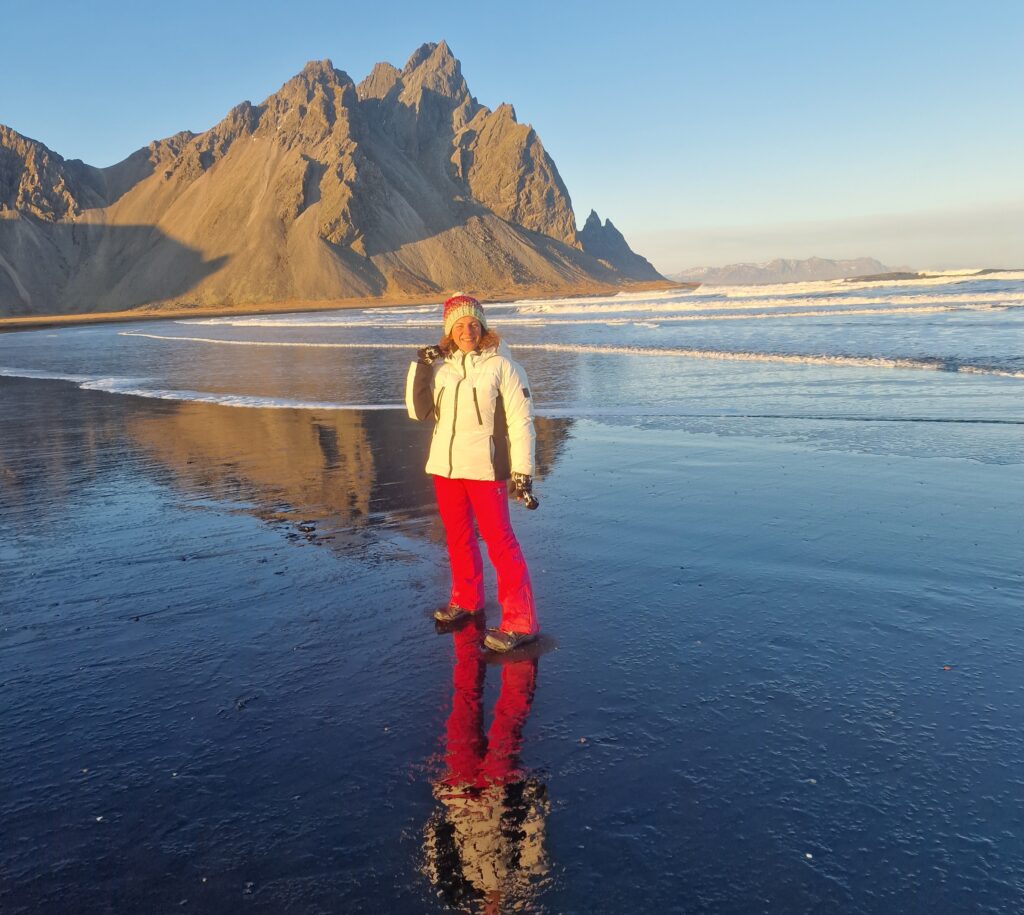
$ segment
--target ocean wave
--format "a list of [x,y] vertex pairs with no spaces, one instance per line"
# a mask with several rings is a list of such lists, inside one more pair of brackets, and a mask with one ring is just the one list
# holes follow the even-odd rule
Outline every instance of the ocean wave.
[[390,327],[395,329],[428,327],[439,328],[441,324],[440,317],[433,320],[375,321],[353,320],[340,317],[335,319],[318,317],[314,319],[292,320],[276,318],[258,318],[250,319],[244,318],[197,320],[188,319],[175,321],[175,325],[213,325],[231,327],[282,328],[334,328],[341,329],[357,327],[368,328]]
[[[564,303],[588,304],[612,302],[622,304],[628,302],[637,301],[658,300],[668,298],[684,298],[688,295],[693,294],[696,290],[676,289],[652,290],[637,292],[629,292],[625,291],[610,295],[580,296],[570,298],[562,297],[514,300],[510,302],[501,304],[521,310],[526,307],[550,305]],[[484,303],[487,307],[491,307],[488,303]]]
[[4,367],[0,367],[0,377],[8,377],[35,380],[56,380],[77,383],[83,383],[93,380],[93,376],[57,373],[40,370]]
[[[833,303],[819,301],[793,302],[758,301],[744,304],[724,303],[716,308],[703,307],[686,314],[673,313],[688,309],[654,307],[644,310],[624,311],[599,307],[579,311],[525,312],[525,316],[514,314],[501,316],[501,325],[528,326],[575,326],[634,323],[638,326],[651,326],[639,320],[640,315],[655,317],[657,321],[678,323],[778,319],[809,317],[882,315],[901,315],[916,316],[949,312],[1001,311],[1024,306],[1024,295],[1006,298],[993,297],[981,303],[974,297],[965,297],[963,301],[933,300],[928,303],[910,302],[894,306],[890,299],[837,301]],[[438,321],[349,321],[345,322],[313,320],[302,323],[262,319],[257,322],[220,322],[225,326],[245,327],[305,329],[364,329],[403,330],[438,329]],[[180,326],[207,322],[177,321]],[[774,308],[788,308],[788,310],[769,310]]]
[[[762,310],[766,315],[790,317],[804,312],[793,312],[794,308],[816,309],[832,314],[841,309],[860,308],[869,312],[898,314],[928,308],[947,310],[962,308],[1024,307],[1024,291],[1018,292],[966,293],[937,296],[913,295],[889,296],[838,296],[834,298],[784,297],[762,295],[744,302],[734,299],[718,302],[709,301],[687,302],[647,303],[646,307],[626,309],[611,303],[582,306],[574,302],[532,306],[520,309],[519,314],[569,315],[650,313],[695,312],[707,313],[709,319],[721,317],[718,312]],[[791,311],[773,311],[785,308]]]
[[819,354],[800,354],[686,349],[680,348],[649,348],[629,346],[607,346],[583,344],[517,344],[516,350],[533,350],[576,353],[584,355],[615,355],[750,362],[764,362],[803,365],[818,365],[839,367],[924,370],[1018,378],[1024,378],[1024,371],[1012,371],[993,366],[970,365],[939,357],[877,357]]
[[[846,308],[840,307],[823,308],[810,306],[788,311],[745,311],[736,309],[681,315],[658,312],[651,315],[660,323],[679,323],[782,319],[789,318],[879,315],[901,315],[918,316],[951,312],[971,312],[1002,311],[1018,306],[1005,304],[973,304],[935,305],[911,305],[892,308],[883,306]],[[601,318],[546,319],[542,321],[513,318],[504,319],[502,323],[529,326],[574,325],[586,325],[601,324],[612,326],[626,324],[649,326],[637,320],[636,315],[613,318],[610,313]],[[1024,300],[1019,306],[1024,307]]]
[[[997,376],[1012,378],[1024,378],[1024,372],[995,367],[962,363],[945,357],[892,357],[831,354],[806,354],[745,351],[709,350],[666,347],[662,348],[625,345],[573,344],[566,343],[516,343],[515,351],[540,351],[573,353],[583,355],[610,355],[775,363],[842,367],[922,370]],[[140,337],[168,342],[194,342],[217,345],[279,347],[365,349],[410,349],[411,345],[376,342],[354,343],[315,343],[223,340],[212,338],[167,336],[124,331],[120,335]]]
[[643,408],[632,405],[591,407],[575,405],[537,407],[537,415],[552,418],[605,418],[614,417],[644,419],[659,419],[782,420],[864,423],[883,423],[1024,426],[1024,420],[989,417],[978,418],[908,415],[903,416],[887,414],[874,415],[867,413],[824,413],[774,412],[756,413],[752,412],[694,411],[664,407]]
[[397,349],[410,350],[412,344],[370,342],[365,343],[349,342],[307,342],[285,341],[252,341],[154,334],[129,331],[121,331],[120,336],[144,338],[169,342],[189,342],[219,345],[243,346],[282,347],[307,348],[350,349],[372,348],[377,349]]
[[231,407],[254,408],[324,410],[406,410],[405,404],[397,403],[378,404],[304,400],[291,398],[159,388],[146,386],[147,379],[110,376],[90,376],[5,367],[0,367],[0,376],[36,380],[53,380],[76,384],[80,389],[153,399],[205,403]]
[[885,287],[903,290],[926,289],[944,285],[962,287],[966,284],[996,282],[1018,282],[1024,279],[1024,270],[995,270],[988,272],[973,268],[944,271],[930,271],[911,278],[889,278],[883,277],[875,279],[850,277],[831,280],[812,280],[787,283],[757,284],[705,285],[696,290],[697,295],[714,294],[742,296],[763,293],[767,288],[780,295],[822,293],[832,291],[869,290]]
[[[681,406],[665,405],[649,407],[628,404],[591,407],[581,404],[538,405],[537,416],[549,418],[598,418],[618,417],[634,419],[657,419],[778,420],[874,423],[918,423],[984,425],[1024,425],[1023,420],[1003,418],[975,418],[857,413],[692,411]],[[40,380],[52,380],[73,383],[82,389],[136,397],[191,403],[203,403],[235,408],[274,409],[388,411],[403,411],[407,408],[401,403],[361,403],[305,400],[280,397],[165,389],[145,387],[145,379],[134,378],[87,376],[4,367],[0,367],[0,376]]]

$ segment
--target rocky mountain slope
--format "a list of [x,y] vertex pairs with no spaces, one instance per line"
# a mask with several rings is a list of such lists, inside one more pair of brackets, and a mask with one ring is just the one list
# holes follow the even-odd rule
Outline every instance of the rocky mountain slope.
[[871,257],[845,260],[834,260],[813,257],[803,260],[777,259],[764,263],[741,263],[718,267],[703,267],[695,268],[672,275],[672,279],[680,281],[695,281],[707,285],[748,285],[832,280],[887,273],[891,269]]
[[648,262],[632,252],[613,225],[590,222],[578,233],[569,193],[534,129],[519,122],[510,104],[491,111],[473,97],[447,44],[421,46],[401,70],[382,62],[359,85],[328,61],[312,62],[260,105],[243,102],[201,135],[185,132],[154,142],[112,167],[102,169],[62,158],[41,144],[0,125],[0,315],[120,310],[144,303],[184,303],[213,306],[437,294],[458,288],[493,294],[527,289],[547,292],[660,278]]

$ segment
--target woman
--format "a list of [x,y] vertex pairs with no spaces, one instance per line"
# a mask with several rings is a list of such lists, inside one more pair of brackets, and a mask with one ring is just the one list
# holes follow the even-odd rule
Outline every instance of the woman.
[[533,509],[538,503],[532,492],[535,437],[532,400],[524,370],[511,359],[507,348],[488,326],[484,311],[477,299],[459,294],[444,302],[443,320],[444,334],[438,346],[420,349],[407,377],[406,402],[410,417],[420,420],[432,419],[436,422],[425,472],[433,475],[439,510],[445,529],[452,576],[450,601],[433,615],[438,622],[452,626],[483,610],[484,596],[481,558],[474,529],[474,519],[497,574],[498,598],[502,613],[500,626],[487,631],[483,644],[492,651],[507,652],[535,639],[538,631],[533,593],[528,569],[509,520],[507,480],[511,479],[514,496]]

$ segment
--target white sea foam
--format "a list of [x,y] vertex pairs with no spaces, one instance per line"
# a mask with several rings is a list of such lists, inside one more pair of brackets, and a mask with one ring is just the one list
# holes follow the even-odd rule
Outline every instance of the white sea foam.
[[[488,305],[488,309],[501,313],[501,321],[516,320],[511,315],[584,315],[597,312],[620,313],[651,312],[711,312],[743,309],[758,310],[812,306],[819,308],[918,305],[1024,305],[1024,294],[1018,291],[985,291],[984,284],[1024,281],[1024,271],[1009,271],[978,275],[976,271],[956,270],[911,279],[870,281],[845,279],[765,285],[706,286],[693,290],[672,289],[619,293],[614,295],[522,300]],[[182,320],[176,323],[257,327],[428,327],[436,325],[440,305],[403,307],[384,306],[336,313],[308,312],[291,315],[256,315]],[[945,287],[949,292],[942,292],[935,287]]]
[[579,344],[518,344],[516,350],[535,350],[587,354],[702,359],[749,362],[766,362],[803,365],[818,365],[842,367],[943,371],[1016,378],[1024,378],[1024,372],[1014,372],[991,367],[962,365],[945,360],[907,357],[895,358],[817,354],[794,354],[755,352],[703,350],[676,348],[650,348],[626,346],[603,346]]
[[[728,311],[698,313],[685,315],[656,313],[658,323],[673,323],[768,320],[790,318],[877,315],[900,315],[915,316],[960,311],[969,312],[1000,311],[1015,307],[1024,307],[1023,301],[1020,306],[1007,304],[913,305],[891,308],[882,306],[849,308],[835,307],[827,308],[801,307],[797,310],[779,311],[747,311],[732,309]],[[601,318],[551,318],[543,320],[524,320],[513,317],[503,320],[503,324],[535,326],[568,325],[572,326],[598,324],[613,326],[636,322],[635,318],[624,317],[616,318],[606,316]]]
[[439,328],[440,320],[423,320],[387,321],[383,320],[367,321],[340,318],[334,319],[327,318],[295,319],[263,318],[225,318],[212,320],[178,320],[173,323],[180,325],[213,325],[233,327],[289,328],[336,328],[341,329],[358,327],[369,328],[389,327],[398,328],[420,328],[424,327]]
[[346,342],[329,342],[261,341],[252,341],[154,334],[128,331],[121,331],[119,336],[136,337],[171,342],[187,342],[234,346],[277,347],[343,349],[361,349],[365,348],[410,350],[410,344],[379,343],[375,342],[362,343]]
[[835,309],[855,307],[888,308],[895,314],[912,308],[931,307],[1024,307],[1024,292],[982,292],[938,295],[881,295],[877,296],[793,297],[765,296],[762,290],[761,295],[742,301],[735,298],[722,301],[707,300],[684,302],[649,302],[626,309],[617,304],[605,302],[584,306],[574,301],[524,307],[518,314],[572,315],[605,314],[696,312],[715,314],[720,311],[761,310],[802,308]]
[[[560,352],[588,355],[608,355],[642,357],[704,359],[727,361],[758,362],[844,367],[941,371],[1015,378],[1024,378],[1024,372],[1009,371],[993,367],[960,364],[942,358],[885,357],[731,351],[582,344],[550,343],[517,343],[514,350]],[[143,334],[136,332],[120,332],[126,336],[136,336],[168,342],[181,342],[239,346],[365,349],[409,349],[409,345],[376,342],[358,343],[310,343],[218,340],[211,338],[183,337]]]
[[147,379],[120,377],[90,376],[5,367],[0,367],[0,376],[38,380],[53,380],[74,383],[81,389],[152,399],[205,403],[234,407],[252,408],[342,410],[404,410],[406,405],[398,403],[377,404],[303,400],[290,398],[168,389],[146,386]]
[[620,306],[624,304],[639,301],[655,301],[667,298],[684,297],[698,290],[668,289],[637,292],[621,292],[613,295],[587,296],[574,297],[570,299],[562,297],[546,299],[522,299],[502,304],[522,310],[528,307],[549,305],[570,302],[578,304],[588,304],[614,302]]
[[53,380],[66,381],[80,384],[92,380],[92,376],[59,373],[23,368],[0,367],[0,376],[5,377],[19,378],[37,380]]
[[[660,323],[674,323],[761,320],[812,317],[879,315],[899,315],[916,316],[958,311],[971,312],[1001,310],[1024,307],[1024,295],[991,295],[983,302],[975,296],[949,297],[922,300],[916,297],[896,305],[888,298],[866,299],[783,301],[766,300],[744,303],[703,304],[688,314],[672,313],[688,310],[679,307],[657,306],[627,311],[601,306],[577,310],[575,306],[548,312],[525,312],[526,317],[513,314],[501,317],[502,326],[605,325],[636,323],[638,314],[651,315]],[[221,323],[229,326],[244,327],[307,329],[326,328],[342,329],[369,328],[392,330],[437,330],[437,321],[412,322],[363,321],[329,322],[314,320],[303,323],[261,319],[255,323],[243,320]],[[207,322],[180,321],[174,323],[183,325]],[[147,336],[140,333],[122,332],[127,336]],[[321,344],[331,347],[342,344]],[[299,346],[312,344],[294,343]]]

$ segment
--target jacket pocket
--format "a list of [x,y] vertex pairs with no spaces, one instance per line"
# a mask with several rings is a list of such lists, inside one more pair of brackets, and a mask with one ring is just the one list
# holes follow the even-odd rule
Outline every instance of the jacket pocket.
[[473,389],[473,399],[475,410],[477,416],[478,424],[482,426],[483,422],[478,400],[477,391],[475,387]]
[[437,428],[437,424],[440,420],[441,406],[443,396],[445,389],[443,385],[439,391],[434,406],[434,411],[435,423],[434,434],[436,434]]

